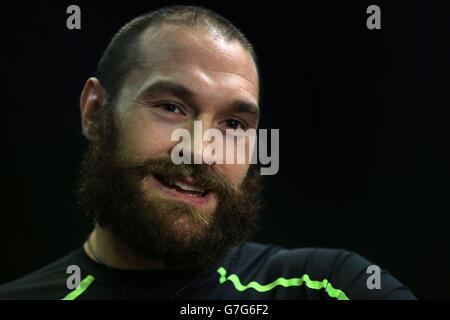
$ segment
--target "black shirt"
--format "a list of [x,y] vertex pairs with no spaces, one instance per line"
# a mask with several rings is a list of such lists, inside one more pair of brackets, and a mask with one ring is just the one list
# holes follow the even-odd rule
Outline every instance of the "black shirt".
[[[171,271],[164,270],[136,271],[109,268],[95,262],[80,248],[57,261],[29,275],[0,287],[0,299],[64,299],[68,300],[97,299],[275,299],[322,300],[331,299],[345,300],[364,299],[415,299],[414,295],[403,285],[387,272],[381,270],[380,289],[368,289],[367,281],[372,273],[367,273],[367,267],[373,264],[357,254],[343,250],[315,248],[287,249],[276,246],[248,242],[230,250],[227,256],[200,272],[195,272],[183,270]],[[67,281],[72,274],[67,272],[70,265],[77,265],[81,273],[79,288],[69,289]]]

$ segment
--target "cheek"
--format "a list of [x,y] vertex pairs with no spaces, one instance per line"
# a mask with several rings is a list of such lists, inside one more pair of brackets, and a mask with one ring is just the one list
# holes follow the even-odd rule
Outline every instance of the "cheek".
[[225,165],[217,165],[217,169],[227,177],[233,185],[237,187],[241,185],[247,173],[249,168],[249,164],[227,164],[229,165],[223,164]]
[[149,158],[160,157],[168,157],[172,148],[176,143],[176,142],[171,141],[171,135],[174,129],[173,127],[154,119],[144,114],[136,114],[135,116],[129,117],[122,122],[120,127],[121,137],[119,142],[120,148],[125,154],[125,156],[131,156],[137,160],[145,160]]

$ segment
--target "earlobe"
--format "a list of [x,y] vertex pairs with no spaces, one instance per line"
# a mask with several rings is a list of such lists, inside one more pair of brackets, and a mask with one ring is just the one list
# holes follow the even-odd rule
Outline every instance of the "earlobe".
[[90,130],[89,130],[92,125],[92,118],[96,113],[102,106],[104,94],[103,88],[100,82],[97,78],[91,77],[86,82],[82,91],[80,98],[80,106],[81,118],[82,132],[85,137],[89,140],[91,140]]

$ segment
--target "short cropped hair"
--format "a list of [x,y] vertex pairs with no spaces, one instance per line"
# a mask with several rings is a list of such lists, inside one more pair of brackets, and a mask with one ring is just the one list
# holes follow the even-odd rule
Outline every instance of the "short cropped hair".
[[251,55],[257,66],[257,60],[253,47],[243,33],[229,21],[215,12],[205,8],[194,6],[169,6],[145,14],[135,18],[122,27],[113,37],[103,54],[97,66],[96,76],[102,85],[105,91],[108,104],[114,105],[124,81],[132,68],[138,64],[140,49],[140,35],[146,30],[151,27],[156,28],[166,24],[191,27],[202,27],[219,35],[228,41],[238,41]]

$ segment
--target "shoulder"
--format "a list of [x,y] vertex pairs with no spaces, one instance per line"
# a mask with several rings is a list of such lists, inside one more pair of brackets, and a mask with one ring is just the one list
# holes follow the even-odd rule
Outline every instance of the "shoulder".
[[236,255],[235,262],[231,265],[228,274],[232,273],[237,275],[242,283],[249,283],[253,281],[263,286],[267,284],[278,298],[295,299],[299,298],[310,299],[328,299],[332,298],[347,299],[415,299],[414,295],[400,282],[389,273],[359,254],[343,249],[321,248],[302,248],[288,249],[277,246],[259,244],[250,242],[243,245]]
[[61,299],[71,291],[67,287],[67,279],[71,275],[67,273],[67,268],[74,263],[74,256],[78,253],[78,249],[52,263],[42,268],[16,280],[2,285],[0,285],[0,299]]

